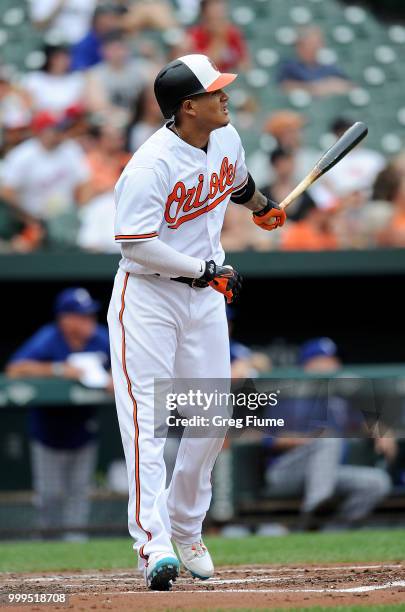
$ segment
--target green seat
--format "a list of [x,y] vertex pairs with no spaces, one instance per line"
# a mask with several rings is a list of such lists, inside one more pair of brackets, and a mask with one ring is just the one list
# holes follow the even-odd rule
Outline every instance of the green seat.
[[22,229],[22,225],[16,218],[8,204],[0,200],[0,239],[5,240],[9,240],[18,233]]
[[47,221],[48,240],[51,245],[55,244],[67,247],[71,247],[77,245],[77,237],[80,225],[79,216],[77,210],[75,209],[69,211]]

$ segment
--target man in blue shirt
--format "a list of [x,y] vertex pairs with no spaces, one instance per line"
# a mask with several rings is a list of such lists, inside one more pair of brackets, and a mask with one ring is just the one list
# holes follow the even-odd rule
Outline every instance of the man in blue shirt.
[[120,16],[121,12],[120,8],[113,4],[99,5],[95,11],[91,28],[84,38],[77,43],[71,48],[72,64],[71,63],[72,70],[85,70],[101,62],[103,58],[102,57],[101,47],[103,38],[109,33],[116,30],[120,25]]
[[321,64],[319,61],[319,53],[324,45],[323,35],[320,29],[315,26],[303,28],[299,31],[296,46],[297,57],[286,61],[281,66],[277,80],[285,91],[290,91],[296,89],[302,89],[307,91],[314,96],[329,96],[343,94],[350,90],[353,86],[341,70],[335,64]]
[[[96,462],[96,436],[95,407],[33,407],[29,416],[29,432],[31,439],[33,486],[36,494],[41,528],[83,528],[87,523],[89,511],[88,492]],[[42,327],[13,354],[6,367],[6,374],[11,377],[54,377],[80,381],[83,372],[68,361],[72,354],[93,353],[95,358],[105,370],[110,368],[108,328],[97,324],[96,315],[100,306],[84,288],[69,288],[58,294],[55,303],[55,321]]]

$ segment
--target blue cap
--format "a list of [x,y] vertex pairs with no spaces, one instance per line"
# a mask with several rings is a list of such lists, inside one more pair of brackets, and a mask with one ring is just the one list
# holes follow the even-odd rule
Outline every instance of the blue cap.
[[302,366],[310,359],[316,357],[323,356],[332,357],[337,355],[337,346],[330,338],[326,337],[321,337],[310,340],[306,342],[301,346],[299,354],[299,362]]
[[54,311],[56,315],[67,313],[74,313],[88,315],[98,312],[100,308],[99,302],[93,300],[88,291],[83,288],[68,288],[59,293],[55,301]]

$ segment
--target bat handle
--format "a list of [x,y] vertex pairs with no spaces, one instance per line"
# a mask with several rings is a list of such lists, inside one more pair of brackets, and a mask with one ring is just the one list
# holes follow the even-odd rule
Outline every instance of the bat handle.
[[279,205],[283,210],[303,193],[320,175],[319,170],[315,167],[282,201]]

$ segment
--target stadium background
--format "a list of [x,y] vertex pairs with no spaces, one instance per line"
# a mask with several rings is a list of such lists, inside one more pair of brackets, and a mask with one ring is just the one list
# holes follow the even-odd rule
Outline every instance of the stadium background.
[[[339,115],[367,122],[370,129],[367,146],[383,153],[388,160],[404,151],[405,119],[404,77],[405,73],[405,11],[400,1],[370,2],[357,5],[330,0],[251,0],[230,0],[229,7],[230,20],[240,28],[247,40],[251,64],[240,76],[231,95],[231,107],[248,156],[260,151],[267,156],[276,143],[263,127],[270,113],[287,108],[306,115],[305,145],[322,150],[331,143],[330,124]],[[405,357],[402,336],[403,309],[401,291],[405,273],[405,249],[389,246],[363,246],[324,251],[284,252],[272,247],[260,252],[251,249],[229,253],[228,259],[245,277],[244,293],[234,312],[234,338],[247,345],[257,347],[272,358],[273,375],[295,366],[299,344],[313,337],[329,336],[336,342],[344,363],[352,366],[350,370],[400,378]],[[125,534],[126,495],[108,491],[106,476],[110,462],[123,458],[113,403],[107,396],[64,381],[10,380],[2,375],[0,382],[0,518],[1,538],[35,536],[35,518],[32,501],[26,420],[28,406],[50,402],[56,406],[71,403],[74,410],[87,403],[99,404],[100,432],[99,463],[94,481],[92,518],[89,531],[99,534]],[[85,286],[102,305],[100,320],[105,321],[111,287],[118,260],[117,254],[86,252],[62,237],[22,255],[12,248],[13,222],[6,202],[0,203],[2,248],[0,271],[2,287],[2,310],[0,364],[4,367],[10,354],[39,327],[53,318],[52,306],[55,295],[67,286]],[[294,523],[297,501],[263,499],[261,488],[261,452],[256,444],[237,444],[225,451],[214,476],[214,505],[211,520],[217,524],[235,520],[252,525],[275,518]],[[300,93],[285,94],[274,80],[280,61],[292,54],[296,27],[315,23],[322,28],[329,52],[324,54],[324,61],[335,60],[355,86],[348,94],[319,99]],[[30,23],[27,5],[19,0],[2,0],[0,23],[0,59],[16,84],[23,73],[41,67],[43,37]],[[395,493],[374,518],[384,524],[391,520],[403,525],[403,489],[399,478]],[[153,43],[161,56],[169,52],[178,33],[144,30],[137,38]],[[362,451],[355,460],[370,463],[378,458]],[[403,474],[403,457],[397,472]],[[266,324],[270,315],[275,324]]]

